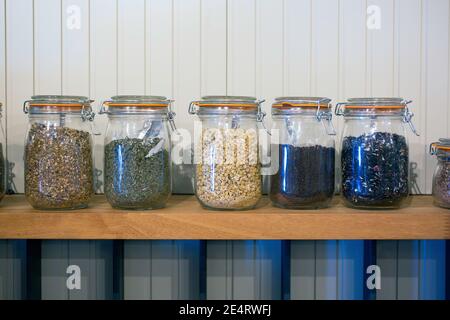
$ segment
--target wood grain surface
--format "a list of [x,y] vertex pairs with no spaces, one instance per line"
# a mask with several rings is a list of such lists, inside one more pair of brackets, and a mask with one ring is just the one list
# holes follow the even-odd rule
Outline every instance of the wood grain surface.
[[316,211],[310,210],[301,211],[285,210],[272,207],[266,197],[255,210],[238,212],[210,211],[201,208],[194,196],[173,196],[165,209],[150,211],[124,211],[111,208],[103,196],[96,196],[91,206],[87,209],[74,211],[40,211],[32,209],[22,196],[8,196],[0,204],[0,239],[203,239],[207,240],[268,239],[279,239],[294,240],[313,239],[317,240],[330,239],[450,239],[450,211],[433,206],[431,197],[425,196],[413,197],[409,206],[403,209],[386,211],[370,211],[350,209],[343,206],[336,198],[331,208]]

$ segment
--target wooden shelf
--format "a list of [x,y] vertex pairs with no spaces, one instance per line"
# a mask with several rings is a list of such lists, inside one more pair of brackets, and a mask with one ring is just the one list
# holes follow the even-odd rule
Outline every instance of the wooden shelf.
[[344,208],[337,198],[332,208],[315,211],[310,210],[304,211],[283,210],[272,207],[266,198],[256,210],[239,212],[209,211],[202,209],[193,196],[173,196],[167,208],[154,211],[124,211],[112,209],[102,196],[96,196],[90,208],[76,211],[49,212],[33,210],[27,203],[23,196],[9,196],[4,199],[0,206],[0,239],[218,239],[227,240],[244,239],[287,239],[291,240],[306,239],[450,239],[450,211],[432,206],[432,197],[422,196],[413,197],[410,207],[393,211],[367,211]]

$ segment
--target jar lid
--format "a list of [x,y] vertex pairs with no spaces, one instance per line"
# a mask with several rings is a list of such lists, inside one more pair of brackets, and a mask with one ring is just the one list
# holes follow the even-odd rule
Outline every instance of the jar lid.
[[331,99],[324,97],[296,97],[278,97],[272,105],[272,114],[286,113],[301,112],[305,110],[317,109],[318,110],[325,111],[322,109],[328,109],[331,113],[331,104],[330,106]]
[[25,101],[23,107],[24,113],[36,114],[43,113],[57,113],[68,112],[79,113],[85,110],[91,110],[91,104],[94,100],[90,100],[88,97],[80,96],[58,95],[35,95],[37,96],[32,96],[30,100]]
[[440,138],[438,142],[434,142],[430,144],[430,154],[434,155],[438,154],[439,151],[448,152],[450,152],[450,139],[448,138]]
[[154,113],[156,112],[165,113],[169,110],[170,105],[173,101],[164,96],[142,95],[117,95],[119,96],[114,96],[109,100],[103,102],[102,107],[100,113],[115,114],[122,114],[137,113],[150,112]]
[[214,108],[220,108],[241,109],[252,109],[256,110],[259,102],[255,97],[245,96],[205,96],[199,101],[194,101],[193,104],[199,107]]
[[336,109],[337,115],[342,115],[337,113],[343,108],[343,115],[355,113],[368,112],[386,112],[395,113],[396,111],[401,113],[405,110],[407,106],[411,101],[404,100],[403,98],[393,98],[381,97],[379,98],[351,98],[347,100],[347,102],[337,104]]

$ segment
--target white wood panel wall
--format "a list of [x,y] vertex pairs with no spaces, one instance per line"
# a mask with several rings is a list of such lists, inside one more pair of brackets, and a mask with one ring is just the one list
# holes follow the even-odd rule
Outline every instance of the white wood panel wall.
[[[449,31],[450,27],[449,0],[181,0],[0,0],[0,100],[5,106],[3,121],[6,125],[8,159],[15,163],[15,183],[18,192],[23,192],[23,143],[28,122],[22,111],[22,102],[34,94],[68,94],[89,95],[99,107],[101,101],[115,94],[159,94],[176,99],[177,127],[189,130],[193,128],[193,119],[187,113],[188,102],[203,95],[218,94],[251,95],[268,99],[264,109],[270,113],[270,102],[274,97],[284,95],[325,95],[337,101],[356,96],[400,96],[414,100],[412,108],[416,115],[414,119],[421,136],[411,136],[412,161],[416,163],[417,185],[416,192],[430,193],[435,160],[427,155],[427,145],[436,138],[450,136],[449,88]],[[323,254],[329,258],[322,267],[336,262],[339,244],[335,242],[304,243],[319,256]],[[184,193],[192,191],[189,166],[176,166],[175,192]],[[368,5],[380,9],[380,29],[366,28]],[[102,137],[96,137],[96,167],[102,169]],[[71,29],[67,27],[68,20],[78,9],[80,13],[79,28]],[[335,286],[335,279],[318,277],[315,286]],[[414,245],[402,249],[406,256],[415,257],[419,249]],[[98,131],[105,132],[106,118],[98,115],[96,123]],[[378,247],[378,255],[393,248]],[[342,120],[335,119],[336,127],[342,130]],[[320,260],[314,271],[320,275]]]
[[[267,99],[266,111],[270,112],[270,100],[279,95],[326,95],[338,101],[355,96],[402,96],[414,100],[415,123],[421,133],[420,137],[411,136],[412,161],[416,163],[417,191],[430,193],[435,160],[426,154],[428,142],[448,135],[450,118],[448,93],[449,87],[449,0],[243,0],[191,0],[187,1],[143,0],[0,0],[0,100],[4,103],[8,143],[8,158],[15,163],[15,183],[19,192],[23,191],[23,169],[22,152],[27,120],[21,109],[22,102],[34,94],[72,94],[89,95],[99,107],[101,101],[115,94],[161,94],[176,99],[177,127],[193,130],[193,118],[186,113],[189,100],[208,94],[229,94],[252,95]],[[192,192],[188,166],[176,166],[175,192]],[[368,29],[365,22],[372,17],[365,12],[373,5],[380,9],[381,29]],[[102,168],[102,137],[96,137],[96,167]],[[80,14],[79,28],[67,28],[78,9]],[[97,116],[97,130],[104,133],[106,125],[105,116]],[[342,119],[335,119],[338,129],[342,129]]]

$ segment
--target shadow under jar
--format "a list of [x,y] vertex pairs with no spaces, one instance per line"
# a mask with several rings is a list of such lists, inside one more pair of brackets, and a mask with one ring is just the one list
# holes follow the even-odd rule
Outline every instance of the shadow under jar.
[[435,205],[445,208],[450,208],[450,139],[440,139],[439,142],[432,143],[430,147],[430,151],[431,155],[435,155],[438,161],[436,169],[433,177],[432,192]]
[[24,162],[25,168],[25,195],[28,201],[34,208],[51,210],[78,209],[87,207],[94,193],[92,123],[94,115],[91,108],[91,100],[85,97],[71,96],[33,96],[31,100],[24,102],[24,112],[29,115],[29,126],[25,146]]
[[411,121],[413,115],[408,108],[408,104],[412,101],[406,101],[400,98],[355,98],[336,105],[336,115],[344,117],[344,129],[342,133],[341,148],[342,184],[342,194],[346,204],[350,207],[372,209],[395,209],[403,206],[410,193],[409,180],[409,146],[406,134],[406,125],[408,124],[413,132],[417,133]]
[[104,180],[105,194],[108,201],[114,208],[142,210],[164,208],[171,194],[172,187],[171,172],[171,137],[168,123],[175,130],[174,115],[170,107],[172,101],[160,96],[116,96],[103,103],[102,113],[108,114],[108,123],[105,140],[104,159]]
[[258,121],[263,121],[264,114],[261,110],[261,102],[252,97],[224,96],[208,96],[199,101],[191,102],[189,109],[189,114],[197,114],[201,123],[200,132],[194,143],[194,153],[195,171],[194,186],[196,197],[204,208],[216,210],[245,210],[254,208],[257,204],[261,197],[262,182],[261,177],[261,166],[259,158]]
[[270,177],[270,198],[274,206],[289,209],[316,209],[329,206],[335,192],[335,144],[334,137],[336,133],[332,125],[332,117],[331,100],[326,98],[304,97],[283,97],[277,99],[272,106],[273,134],[277,132],[279,140],[277,144],[272,144],[271,151],[272,164],[271,169],[275,172]]
[[[1,121],[0,122],[0,201],[3,199],[6,193],[7,185],[7,161],[5,157],[5,151],[4,153],[5,143],[5,138],[4,129]],[[0,102],[0,121],[2,117],[3,110],[2,109],[2,105]]]

